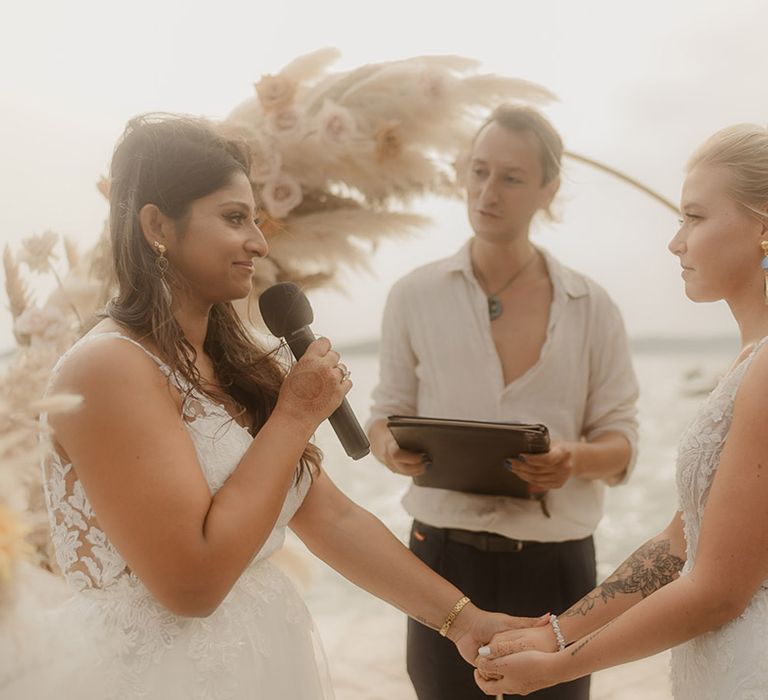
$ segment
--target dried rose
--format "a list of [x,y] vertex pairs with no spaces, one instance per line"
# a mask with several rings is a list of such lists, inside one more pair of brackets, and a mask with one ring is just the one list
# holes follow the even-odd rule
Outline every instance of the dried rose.
[[287,107],[292,104],[296,88],[296,84],[283,76],[263,75],[260,81],[255,84],[256,93],[263,108],[266,112],[276,111]]
[[331,145],[342,145],[348,142],[354,135],[356,130],[356,126],[354,118],[349,110],[339,105],[331,100],[326,99],[317,117],[317,121],[319,126],[319,133],[322,140]]
[[261,191],[261,197],[270,215],[278,220],[284,218],[302,201],[303,197],[300,183],[293,177],[285,173],[281,173],[267,182]]
[[402,142],[398,130],[398,122],[385,122],[379,128],[376,133],[376,153],[379,160],[383,160],[398,157],[402,150]]
[[300,121],[298,113],[293,108],[286,108],[272,113],[270,120],[272,130],[281,136],[287,136],[295,133],[298,129]]

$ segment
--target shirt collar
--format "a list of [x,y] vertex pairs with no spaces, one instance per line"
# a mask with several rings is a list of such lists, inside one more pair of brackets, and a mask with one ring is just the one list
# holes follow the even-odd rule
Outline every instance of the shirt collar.
[[[539,246],[534,247],[543,254],[556,296],[560,288],[569,298],[578,298],[589,294],[587,283],[583,276],[571,269],[563,265],[545,249]],[[470,254],[471,244],[472,239],[468,239],[456,254],[446,259],[446,272],[462,272],[471,280],[475,280]]]

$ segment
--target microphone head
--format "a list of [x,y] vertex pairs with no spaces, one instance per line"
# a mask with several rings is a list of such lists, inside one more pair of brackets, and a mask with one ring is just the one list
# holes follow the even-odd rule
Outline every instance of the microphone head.
[[274,285],[266,289],[259,297],[259,308],[263,319],[270,332],[277,337],[285,337],[291,335],[295,330],[310,325],[313,321],[313,311],[307,298],[297,285],[291,282],[282,282]]

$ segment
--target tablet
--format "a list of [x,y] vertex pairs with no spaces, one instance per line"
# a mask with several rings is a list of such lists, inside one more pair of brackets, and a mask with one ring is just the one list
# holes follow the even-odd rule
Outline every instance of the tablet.
[[514,422],[491,422],[394,415],[387,418],[387,424],[400,448],[428,454],[432,465],[424,474],[413,477],[415,485],[477,494],[540,499],[544,494],[529,494],[527,483],[505,469],[504,460],[525,453],[540,453],[549,451],[549,432],[545,425]]

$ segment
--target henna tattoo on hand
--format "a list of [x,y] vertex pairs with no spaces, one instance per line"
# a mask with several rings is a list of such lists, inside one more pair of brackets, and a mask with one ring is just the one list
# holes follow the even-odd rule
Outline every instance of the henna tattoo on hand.
[[287,387],[295,396],[303,401],[315,401],[323,394],[324,382],[320,374],[315,371],[303,371],[294,374],[290,374],[287,378]]
[[585,615],[601,600],[606,603],[620,594],[640,593],[643,599],[677,578],[685,560],[670,553],[670,540],[648,542],[642,546],[620,565],[616,571],[598,587],[579,601],[561,616],[570,616]]

